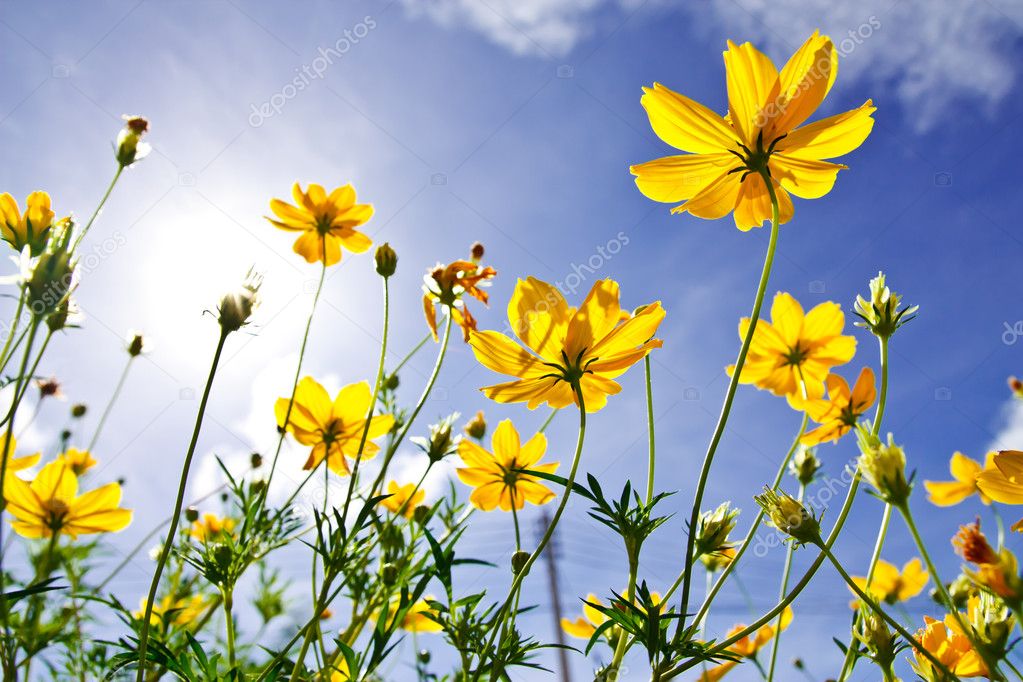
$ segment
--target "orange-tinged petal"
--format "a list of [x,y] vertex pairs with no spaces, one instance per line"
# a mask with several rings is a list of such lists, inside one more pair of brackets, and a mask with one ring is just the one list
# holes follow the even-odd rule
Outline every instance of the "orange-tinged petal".
[[964,455],[960,452],[955,452],[952,456],[949,464],[950,472],[954,479],[962,483],[966,483],[972,486],[975,485],[976,477],[982,470],[980,463]]
[[652,339],[666,314],[659,300],[646,306],[638,313],[616,327],[597,342],[587,354],[587,357],[597,357],[603,359],[608,359],[618,354],[634,350]]
[[688,212],[694,216],[706,219],[718,219],[723,217],[734,210],[740,191],[740,174],[725,171],[683,204],[670,210],[674,213]]
[[654,132],[666,143],[680,150],[695,153],[719,153],[725,150],[737,148],[736,133],[720,115],[701,104],[669,89],[658,83],[654,83],[652,88],[644,88],[641,103],[647,113]]
[[332,230],[330,234],[336,238],[344,248],[353,253],[363,253],[372,247],[373,243],[371,239],[363,233],[350,228],[346,228],[339,230]]
[[793,55],[783,69],[779,78],[781,85],[780,96],[771,112],[770,139],[786,134],[804,122],[820,106],[836,77],[838,64],[837,53],[830,39],[815,32]]
[[619,284],[610,278],[595,281],[583,302],[569,322],[565,345],[565,350],[569,356],[569,360],[573,362],[586,350],[591,349],[614,329],[619,322],[621,310],[619,302]]
[[560,622],[562,628],[565,633],[572,637],[585,640],[589,640],[595,632],[596,628],[581,617],[573,621],[563,617]]
[[986,496],[997,502],[1008,504],[1023,504],[1023,485],[1014,482],[1007,478],[1004,473],[997,469],[982,471],[976,478],[976,485]]
[[1007,478],[1015,483],[1023,484],[1023,452],[1014,450],[1004,450],[998,452],[993,458],[993,462],[999,471]]
[[924,481],[924,486],[928,493],[928,500],[936,506],[943,507],[956,505],[971,496],[976,490],[976,484],[966,484],[954,481],[950,482],[944,482]]

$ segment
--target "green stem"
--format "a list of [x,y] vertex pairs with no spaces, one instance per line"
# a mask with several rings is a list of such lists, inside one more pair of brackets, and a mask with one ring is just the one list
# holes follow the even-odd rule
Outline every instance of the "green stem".
[[[881,383],[878,403],[872,425],[872,434],[876,436],[879,432],[887,400],[889,369],[889,338],[879,337],[879,352],[881,375]],[[876,570],[887,534],[892,514],[891,504],[886,503],[866,578],[869,587]],[[838,680],[844,682],[855,668],[859,646],[856,640],[852,637],[844,659]],[[859,611],[853,614],[853,624],[851,632],[855,632],[856,626],[859,616]]]
[[397,374],[412,358],[432,337],[432,333],[428,332],[417,344],[413,349],[406,354],[406,355],[391,372],[392,375]]
[[648,475],[646,497],[646,504],[650,506],[654,493],[655,469],[655,439],[654,416],[651,374],[651,365],[650,356],[646,355],[644,359],[647,411],[648,445]]
[[[724,567],[697,613],[697,621],[702,621],[706,616],[712,602],[721,589],[752,542],[765,516],[764,510],[760,510],[731,561]],[[772,485],[772,490],[777,490],[791,459],[797,450],[808,425],[808,415],[804,412],[799,429],[786,455],[778,469]],[[675,584],[667,594],[673,594],[685,575],[684,571],[678,577]]]
[[104,426],[124,386],[135,356],[129,354],[129,358],[123,370],[112,394],[98,422],[94,433],[87,447],[87,451],[92,452],[98,440]]
[[550,413],[541,426],[538,430],[538,433],[544,433],[553,420],[559,409],[553,408]]
[[[685,559],[683,563],[684,570],[688,571],[692,563],[695,545],[695,535],[703,500],[704,493],[715,454],[724,431],[748,352],[757,326],[771,271],[779,236],[779,206],[773,181],[765,169],[761,174],[769,191],[772,207],[772,223],[768,246],[748,325],[726,393],[724,402],[701,468],[689,520]],[[683,581],[680,615],[675,635],[676,641],[684,630],[689,604],[691,581],[687,579]]]
[[[623,631],[620,635],[614,652],[612,661],[607,670],[607,674],[605,678],[613,680],[618,678],[621,664],[631,639]],[[627,590],[627,598],[629,603],[633,605],[635,598],[635,591],[638,569],[638,563],[637,558],[630,555],[629,560],[629,576]]]
[[580,418],[578,438],[563,496],[537,547],[514,578],[508,594],[495,617],[495,622],[490,626],[491,634],[485,646],[479,653],[479,659],[476,672],[472,679],[478,680],[484,669],[487,657],[514,599],[515,594],[533,565],[538,559],[549,542],[568,504],[578,471],[585,438],[587,420],[584,397],[577,382],[571,387],[577,398]]
[[939,592],[947,609],[954,619],[959,628],[967,637],[973,647],[984,661],[990,674],[990,679],[996,680],[1003,679],[997,665],[997,660],[993,659],[986,647],[979,639],[971,625],[965,622],[950,595],[934,564],[918,530],[907,502],[894,505],[902,516],[928,570],[929,575]]
[[311,328],[317,305],[321,295],[325,279],[326,267],[326,260],[323,258],[318,282],[303,334],[292,388],[287,407],[283,424],[279,424],[280,432],[269,474],[262,491],[257,508],[260,512],[265,504],[276,468],[277,463],[281,452],[294,404]]
[[15,313],[3,347],[0,351],[0,372],[5,368],[10,354],[16,346],[12,347],[13,342],[20,324],[21,313],[24,309],[26,298],[26,286],[22,285],[19,292],[19,298]]
[[102,197],[88,221],[76,239],[72,248],[72,252],[76,251],[78,247],[90,229],[112,192],[125,167],[119,164],[117,169],[112,179]]
[[[768,666],[767,677],[768,682],[773,682],[777,658],[780,646],[780,640],[783,633],[782,623],[784,616],[784,612],[778,616],[774,629],[775,633]],[[779,600],[784,599],[787,592],[795,548],[791,542],[787,548],[779,592]],[[806,486],[800,482],[797,498],[801,504],[805,495]]]
[[229,671],[233,672],[236,666],[235,635],[235,628],[232,611],[233,605],[233,596],[231,590],[224,588],[222,592],[223,599],[222,599],[226,623],[226,635],[227,639],[226,643],[227,647]]
[[958,678],[930,652],[910,633],[897,621],[889,615],[865,592],[861,589],[842,567],[829,548],[822,543],[817,544],[843,579],[861,601],[879,616],[932,664],[951,680]]
[[391,460],[419,414],[432,390],[438,376],[448,348],[453,322],[453,317],[449,312],[446,323],[445,328],[437,358],[430,376],[412,413],[386,452],[382,462],[381,469],[370,491],[371,496],[380,487],[384,479]]
[[209,397],[227,337],[229,332],[221,330],[216,349],[201,400],[191,438],[182,468],[171,524],[160,554],[148,594],[139,639],[139,664],[136,681],[142,682],[148,666],[146,655],[150,630],[150,621],[157,592],[159,588],[161,576],[174,543],[180,519],[191,464],[197,444]]
[[371,401],[367,411],[354,465],[343,508],[342,519],[347,520],[348,511],[354,490],[356,486],[359,469],[375,410],[380,387],[383,380],[384,366],[388,342],[389,324],[389,277],[382,277],[383,297],[383,324],[381,346],[376,377],[372,392]]

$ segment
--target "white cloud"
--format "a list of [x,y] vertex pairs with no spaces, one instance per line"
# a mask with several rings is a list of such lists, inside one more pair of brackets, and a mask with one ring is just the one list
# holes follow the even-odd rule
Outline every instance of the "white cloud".
[[1013,398],[1010,403],[1006,404],[1002,412],[1003,424],[984,452],[1008,449],[1023,450],[1023,401]]
[[[711,4],[699,3],[691,13],[696,27],[736,39],[753,41],[777,59],[790,53],[809,33],[818,28],[832,36],[838,44],[853,45],[841,64],[844,73],[869,80],[880,93],[875,99],[897,99],[918,132],[938,126],[951,102],[960,101],[991,109],[1011,91],[1015,78],[1014,40],[1023,32],[1023,3],[973,3],[920,0],[863,0],[840,2],[833,0],[711,0]],[[403,0],[410,13],[426,15],[443,26],[465,26],[481,33],[493,42],[517,54],[562,57],[595,32],[598,12],[605,10],[630,10],[636,0]],[[656,12],[667,11],[666,4],[652,1],[645,5]]]

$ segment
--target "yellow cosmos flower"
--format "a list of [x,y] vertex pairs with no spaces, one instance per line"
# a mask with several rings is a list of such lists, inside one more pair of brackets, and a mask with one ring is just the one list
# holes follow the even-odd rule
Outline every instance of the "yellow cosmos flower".
[[[33,466],[38,463],[41,458],[41,453],[36,453],[29,455],[18,457],[14,456],[17,446],[17,442],[14,436],[12,435],[9,442],[6,470],[8,474],[26,469]],[[0,435],[0,449],[2,449],[7,435]]]
[[27,245],[32,256],[38,256],[45,248],[48,236],[55,214],[51,207],[51,200],[48,194],[42,191],[36,191],[27,196],[25,212],[21,212],[17,202],[9,193],[0,194],[0,238],[9,243],[15,250],[21,252]]
[[856,425],[858,420],[873,404],[876,397],[874,370],[864,366],[851,392],[845,379],[834,373],[829,374],[825,380],[828,398],[808,401],[804,409],[809,417],[821,425],[801,437],[802,444],[810,446],[829,441],[836,442]]
[[90,452],[73,448],[69,448],[66,452],[60,455],[58,459],[66,464],[75,474],[80,476],[98,463],[92,456]]
[[[925,626],[916,633],[916,640],[951,672],[959,678],[980,677],[987,677],[987,670],[981,657],[974,649],[968,637],[962,631],[952,614],[947,614],[943,621],[924,616]],[[939,670],[922,654],[914,648],[913,670],[928,682],[942,682],[948,678]]]
[[[428,602],[435,598],[431,595],[427,595],[410,606],[399,626],[400,628],[410,632],[421,633],[433,633],[442,631],[443,627],[428,615],[432,610]],[[391,611],[392,616],[397,612],[397,604],[392,604]]]
[[271,199],[270,207],[277,218],[265,217],[270,223],[283,230],[302,233],[293,245],[294,252],[304,257],[310,263],[323,262],[327,267],[338,263],[342,256],[342,247],[354,253],[366,252],[372,245],[370,238],[355,229],[369,221],[374,211],[372,204],[356,204],[356,192],[350,184],[334,189],[329,195],[320,184],[310,184],[305,192],[297,181],[293,186],[292,193],[296,206],[279,199]]
[[663,343],[653,337],[666,314],[659,301],[649,304],[625,319],[619,303],[619,284],[609,279],[596,281],[580,308],[570,308],[559,290],[546,282],[530,277],[525,281],[519,280],[508,306],[508,317],[512,331],[530,350],[524,349],[504,334],[494,331],[473,332],[470,337],[470,344],[478,361],[493,371],[517,377],[514,381],[482,388],[487,397],[501,403],[526,402],[530,410],[544,403],[560,409],[578,401],[572,386],[578,382],[587,412],[595,412],[606,405],[608,395],[617,394],[622,389],[614,379]]
[[[775,626],[777,622],[773,621],[758,629],[753,636],[748,635],[740,639],[726,650],[743,658],[753,659],[761,649],[773,639],[776,633]],[[738,665],[740,661],[725,661],[719,665],[707,670],[698,678],[698,682],[716,682],[721,679],[731,670]],[[793,613],[791,607],[786,607],[781,616],[781,631],[787,629],[793,619]],[[727,634],[728,638],[745,629],[745,625],[737,625]]]
[[77,475],[64,463],[58,460],[44,466],[30,484],[15,476],[7,476],[4,483],[4,496],[7,501],[7,509],[15,518],[11,523],[14,531],[26,538],[49,538],[55,533],[67,534],[74,539],[79,535],[121,531],[131,522],[132,511],[118,507],[121,499],[121,487],[116,481],[79,496]]
[[[920,594],[929,581],[929,577],[919,558],[914,558],[903,565],[901,572],[896,566],[883,560],[879,560],[869,586],[865,577],[853,576],[854,583],[862,590],[873,596],[876,600],[891,604],[906,601]],[[859,601],[855,600],[852,604],[854,608],[858,605]]]
[[991,452],[987,454],[985,463],[982,468],[980,463],[968,457],[957,451],[952,456],[949,463],[950,472],[954,480],[938,482],[928,480],[923,482],[928,494],[928,499],[932,504],[942,507],[953,506],[976,494],[984,505],[989,505],[992,501],[980,488],[978,484],[978,477],[982,472],[993,471],[992,478],[1004,480],[994,464],[995,453]]
[[387,492],[390,496],[380,502],[379,504],[395,514],[400,513],[407,518],[412,518],[416,508],[425,498],[425,491],[417,488],[415,483],[400,485],[393,480],[388,483]]
[[583,616],[573,620],[562,618],[560,622],[564,632],[570,636],[580,639],[589,640],[595,632],[597,628],[608,620],[607,616],[595,608],[591,604],[604,605],[598,596],[590,592],[583,604]]
[[[337,474],[347,476],[350,472],[345,457],[356,458],[366,421],[365,417],[373,399],[369,384],[364,381],[344,386],[332,403],[325,388],[311,377],[305,377],[298,384],[287,428],[301,445],[313,446],[303,469],[310,470],[326,458],[328,467]],[[370,441],[387,433],[395,422],[391,415],[372,416],[362,456],[365,460],[376,455],[381,447]],[[279,398],[274,406],[278,425],[283,427],[288,407],[288,398]]]
[[457,475],[462,482],[475,488],[470,497],[470,502],[476,507],[484,511],[490,511],[497,507],[504,511],[522,509],[526,502],[537,505],[545,504],[555,497],[554,493],[546,488],[538,477],[522,473],[519,469],[527,469],[552,474],[559,466],[558,462],[538,464],[547,449],[547,441],[544,433],[538,433],[521,445],[519,434],[510,420],[506,419],[497,426],[492,437],[492,454],[469,439],[460,440],[457,452],[467,467],[457,469]]
[[1003,450],[992,455],[990,462],[993,466],[987,467],[976,475],[976,485],[980,492],[996,502],[1015,505],[1023,504],[1023,451],[1009,450]]
[[204,513],[202,517],[194,522],[190,531],[191,537],[200,542],[205,542],[212,539],[216,539],[223,535],[230,535],[235,527],[235,520],[228,517],[221,517],[212,513]]
[[457,260],[446,266],[438,265],[425,276],[423,288],[424,295],[422,300],[425,318],[435,341],[438,341],[436,311],[436,304],[446,307],[456,323],[462,328],[464,340],[468,342],[471,332],[476,330],[476,321],[464,303],[463,294],[468,294],[486,305],[488,301],[488,294],[483,287],[488,286],[497,273],[492,267],[485,267],[470,261]]
[[847,154],[860,146],[872,130],[874,106],[870,100],[857,109],[800,127],[824,100],[837,75],[837,53],[829,37],[815,33],[798,49],[779,73],[772,61],[749,43],[737,45],[729,41],[725,56],[729,110],[726,117],[658,83],[645,89],[641,101],[655,133],[668,144],[688,154],[665,157],[630,167],[640,191],[651,200],[669,203],[682,202],[671,213],[688,212],[697,217],[715,220],[733,212],[737,228],[746,231],[771,219],[772,207],[763,172],[771,178],[779,203],[781,224],[789,221],[794,211],[789,193],[808,200],[826,195],[832,188],[838,172],[847,166],[824,161]]
[[[801,305],[789,293],[779,292],[773,299],[770,322],[759,318],[739,381],[787,398],[794,407],[803,405],[801,383],[805,383],[806,399],[813,401],[824,395],[824,382],[832,367],[847,363],[855,354],[856,338],[842,335],[844,324],[844,315],[839,304],[830,301],[819,304],[805,314]],[[739,338],[744,338],[749,326],[749,318],[743,318],[739,325]],[[730,377],[734,371],[734,365],[726,368]]]
[[[204,613],[206,606],[206,602],[203,596],[199,594],[174,600],[169,594],[153,605],[150,621],[152,625],[157,626],[166,624],[170,625],[185,626],[191,623]],[[140,609],[132,613],[137,620],[144,617],[147,600],[143,597],[140,602]]]

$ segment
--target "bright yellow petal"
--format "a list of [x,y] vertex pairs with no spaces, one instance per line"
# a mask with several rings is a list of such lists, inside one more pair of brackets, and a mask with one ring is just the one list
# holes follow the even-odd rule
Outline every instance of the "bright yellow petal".
[[783,69],[780,76],[781,90],[776,112],[772,111],[770,139],[786,134],[805,121],[820,106],[836,77],[838,64],[837,53],[830,39],[815,32],[793,55]]
[[363,422],[373,398],[371,389],[368,382],[362,381],[344,386],[338,393],[331,406],[330,418],[342,420],[342,423],[349,422]]
[[543,358],[554,361],[561,361],[559,355],[564,345],[568,321],[570,317],[567,303],[557,287],[533,277],[529,277],[525,280],[518,280],[507,310],[509,322],[513,331],[520,340]]
[[778,72],[772,61],[748,42],[738,45],[728,40],[728,48],[723,54],[726,74],[730,119],[733,125],[740,133],[746,145],[752,149],[755,145],[759,131],[769,120],[768,106],[777,100],[779,89]]
[[971,486],[975,485],[976,477],[982,470],[980,463],[964,455],[960,452],[955,452],[952,456],[949,464],[950,472],[955,480]]
[[740,174],[725,171],[683,204],[672,209],[672,213],[688,212],[697,217],[714,220],[721,218],[734,210],[740,191]]
[[583,302],[569,322],[565,345],[565,351],[569,354],[569,359],[572,363],[586,350],[591,349],[614,329],[620,320],[621,312],[619,301],[620,292],[618,283],[610,279],[602,279],[595,282]]
[[979,489],[992,500],[1007,504],[1023,504],[1023,485],[1010,481],[999,469],[982,471],[976,478],[976,484]]
[[778,143],[775,151],[791,158],[816,159],[832,159],[846,154],[858,148],[871,132],[874,122],[872,115],[876,108],[869,100],[859,108],[841,114],[829,117],[792,131]]
[[500,422],[494,431],[491,444],[493,453],[496,459],[503,464],[507,465],[515,461],[519,453],[520,447],[520,439],[518,433],[510,419],[505,419]]
[[545,365],[537,358],[519,346],[505,335],[495,331],[471,332],[469,343],[478,361],[486,367],[498,373],[524,378],[533,378],[541,376],[550,372],[551,368]]
[[636,178],[635,182],[641,193],[654,201],[673,203],[688,200],[720,176],[722,172],[738,165],[738,160],[732,154],[698,154],[670,156],[631,166],[630,171]]
[[780,183],[782,187],[796,196],[806,199],[820,198],[830,192],[834,185],[838,172],[847,168],[846,166],[818,160],[789,157],[780,153],[772,155],[769,163],[772,174]]
[[666,143],[680,150],[695,153],[717,153],[737,147],[735,132],[720,115],[700,104],[655,82],[652,88],[644,88],[641,103],[647,113],[654,132]]

